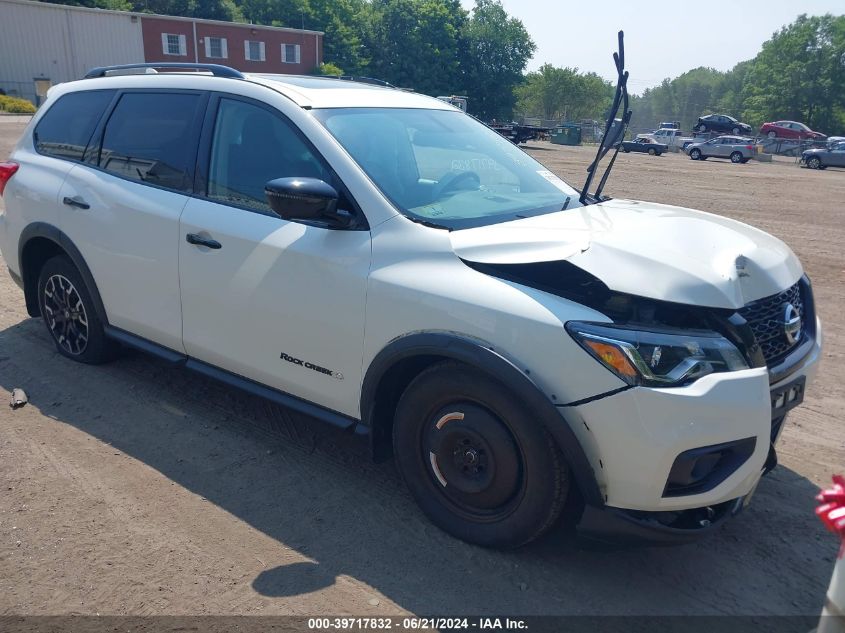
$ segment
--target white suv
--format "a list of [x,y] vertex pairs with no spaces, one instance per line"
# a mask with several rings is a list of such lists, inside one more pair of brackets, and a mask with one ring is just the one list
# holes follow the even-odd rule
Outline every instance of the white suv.
[[723,217],[651,203],[583,196],[497,133],[443,101],[403,91],[338,79],[242,74],[210,65],[204,73],[115,74],[99,68],[86,79],[54,87],[0,172],[6,211],[0,215],[0,248],[33,316],[42,315],[61,355],[90,364],[110,359],[116,343],[136,347],[368,437],[376,460],[393,456],[415,499],[434,523],[457,537],[487,546],[518,547],[549,529],[562,513],[588,535],[684,541],[698,536],[741,509],[763,472],[773,467],[775,444],[787,410],[799,403],[819,360],[821,335],[808,279],[788,246],[761,231]]

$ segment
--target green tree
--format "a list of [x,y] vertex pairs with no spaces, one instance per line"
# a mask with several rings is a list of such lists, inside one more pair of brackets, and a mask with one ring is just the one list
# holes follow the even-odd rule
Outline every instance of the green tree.
[[370,14],[369,4],[364,0],[310,0],[311,11],[307,29],[323,31],[325,35],[323,39],[324,47],[323,56],[324,60],[340,67],[348,74],[355,75],[365,74],[369,60],[364,54],[362,36],[365,22]]
[[461,8],[458,0],[373,0],[369,23],[365,25],[364,41],[369,61],[368,71],[371,75],[401,87],[432,95],[454,92],[458,85],[460,66],[461,33],[466,19],[466,12]]
[[308,0],[239,0],[240,9],[246,21],[257,24],[284,26],[292,28],[303,28],[307,16],[310,18],[310,6]]
[[545,64],[536,71],[527,74],[523,83],[516,89],[518,111],[530,115],[539,115],[546,119],[561,119],[572,120],[601,118],[612,100],[613,86],[594,73],[580,74],[577,69],[555,67],[549,64]]
[[322,63],[313,70],[311,74],[319,76],[334,77],[338,77],[344,75],[344,71],[333,63]]
[[469,96],[469,110],[481,118],[507,119],[511,117],[516,100],[515,88],[523,82],[523,72],[536,47],[521,21],[508,15],[499,0],[477,0],[464,29],[464,45],[460,63],[462,78],[463,92]]
[[133,10],[132,3],[128,0],[48,0],[54,4],[60,4],[64,5],[115,10]]
[[243,16],[240,7],[235,0],[128,0],[129,9],[138,12],[190,17],[228,21],[243,21]]
[[828,15],[809,17],[803,14],[793,23],[784,27],[763,44],[762,50],[751,63],[744,83],[743,100],[749,121],[759,125],[762,121],[782,118],[803,121],[811,127],[823,131],[840,129],[845,122],[845,17]]
[[830,134],[841,133],[845,127],[845,16],[826,15],[810,17],[802,15],[793,23],[782,28],[763,44],[762,49],[753,59],[738,63],[732,70],[723,73],[707,68],[694,69],[645,92],[634,100],[632,129],[651,127],[664,120],[679,120],[689,130],[701,114],[716,112],[732,115],[756,127],[766,121],[789,119],[801,121],[813,128]]

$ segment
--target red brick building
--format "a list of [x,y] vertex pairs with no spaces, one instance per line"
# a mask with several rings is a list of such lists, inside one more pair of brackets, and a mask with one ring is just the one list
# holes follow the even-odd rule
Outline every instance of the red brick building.
[[81,78],[92,67],[145,62],[210,62],[230,66],[242,71],[293,74],[308,74],[323,61],[323,32],[99,9],[24,0],[0,0],[0,88],[8,94],[27,98],[37,103],[36,85],[55,84]]
[[220,63],[247,72],[298,74],[309,73],[322,62],[322,32],[294,29],[185,18],[141,15],[144,57],[146,62],[180,62]]

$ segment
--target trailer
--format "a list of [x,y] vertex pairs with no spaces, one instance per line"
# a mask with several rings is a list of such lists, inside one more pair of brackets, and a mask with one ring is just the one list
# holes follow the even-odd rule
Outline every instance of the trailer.
[[501,124],[494,121],[488,124],[489,127],[515,144],[519,145],[530,140],[539,140],[548,137],[552,128],[519,124],[514,122],[506,124]]

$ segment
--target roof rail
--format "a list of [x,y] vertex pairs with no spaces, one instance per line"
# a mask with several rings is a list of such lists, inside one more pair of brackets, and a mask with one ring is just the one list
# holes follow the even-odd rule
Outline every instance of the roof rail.
[[382,86],[391,88],[395,88],[397,87],[386,81],[379,79],[367,77],[363,77],[347,75],[336,77],[338,79],[362,83]]
[[166,62],[156,62],[152,63],[142,63],[97,67],[88,71],[83,78],[86,79],[104,77],[111,72],[118,72],[123,70],[142,69],[177,69],[203,71],[209,72],[214,76],[231,78],[244,79],[244,75],[240,72],[230,67],[217,64]]

